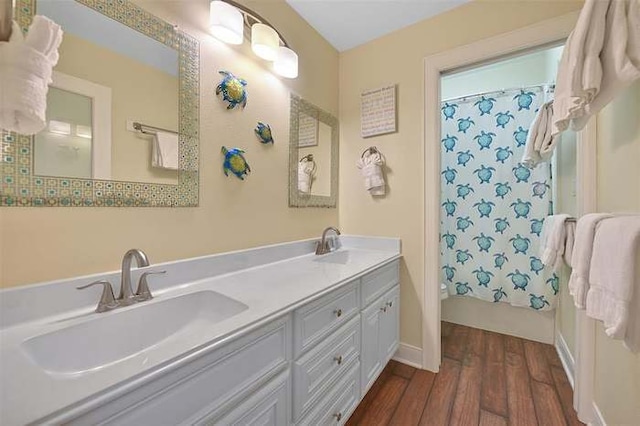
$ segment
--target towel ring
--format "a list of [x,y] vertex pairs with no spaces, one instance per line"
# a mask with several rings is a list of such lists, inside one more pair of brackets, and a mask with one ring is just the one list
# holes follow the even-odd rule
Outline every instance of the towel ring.
[[313,156],[313,154],[308,154],[300,159],[299,162],[308,161],[314,162]]
[[379,153],[382,155],[384,155],[374,146],[370,146],[362,152],[361,157],[362,159],[366,153],[369,152],[370,154]]
[[300,159],[299,162],[300,163],[307,162],[311,163],[313,167],[311,171],[311,174],[314,175],[317,169],[317,166],[313,158],[313,154],[308,154]]

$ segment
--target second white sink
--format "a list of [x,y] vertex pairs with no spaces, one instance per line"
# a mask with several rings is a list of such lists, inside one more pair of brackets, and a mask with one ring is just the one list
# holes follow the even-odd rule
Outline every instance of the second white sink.
[[26,340],[22,345],[23,350],[41,368],[50,373],[65,374],[77,374],[101,368],[138,354],[146,349],[171,340],[185,334],[192,335],[214,324],[236,315],[249,308],[245,304],[213,291],[200,291],[163,300],[143,303],[107,313],[91,315],[86,321]]

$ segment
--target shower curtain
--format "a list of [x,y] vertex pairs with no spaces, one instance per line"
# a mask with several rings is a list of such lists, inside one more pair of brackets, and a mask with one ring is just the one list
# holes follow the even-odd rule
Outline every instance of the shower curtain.
[[529,128],[545,98],[543,85],[455,99],[442,102],[442,137],[441,156],[442,172],[441,250],[442,282],[446,283],[450,294],[473,297],[491,302],[504,302],[537,310],[549,310],[555,307],[559,277],[544,268],[539,258],[539,241],[544,217],[552,213],[550,165],[544,163],[532,170],[520,165]]

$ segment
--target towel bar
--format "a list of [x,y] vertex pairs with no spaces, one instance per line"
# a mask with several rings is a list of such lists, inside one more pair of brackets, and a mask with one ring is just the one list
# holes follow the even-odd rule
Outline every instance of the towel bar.
[[132,125],[135,130],[140,132],[144,134],[155,135],[157,131],[165,132],[169,133],[178,134],[178,132],[171,130],[143,124],[138,122],[133,122]]

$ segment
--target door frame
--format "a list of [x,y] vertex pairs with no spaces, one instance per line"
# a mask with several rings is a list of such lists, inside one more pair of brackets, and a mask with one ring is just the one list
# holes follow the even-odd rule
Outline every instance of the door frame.
[[[422,322],[422,365],[425,369],[438,372],[441,360],[440,322],[441,316],[439,274],[440,269],[439,246],[440,206],[440,140],[441,136],[440,99],[440,78],[442,73],[492,60],[499,60],[522,51],[545,47],[566,39],[575,26],[579,13],[578,11],[564,15],[430,56],[424,58],[424,105],[425,117],[423,130],[425,179],[424,216],[425,231],[424,240],[425,253]],[[586,318],[582,311],[577,311],[576,331],[577,335],[576,354],[576,374],[574,404],[582,421],[590,421],[592,417],[594,356],[595,350],[595,327],[593,321]],[[577,169],[576,184],[578,211],[581,215],[596,210],[596,179],[595,118],[577,136]]]

